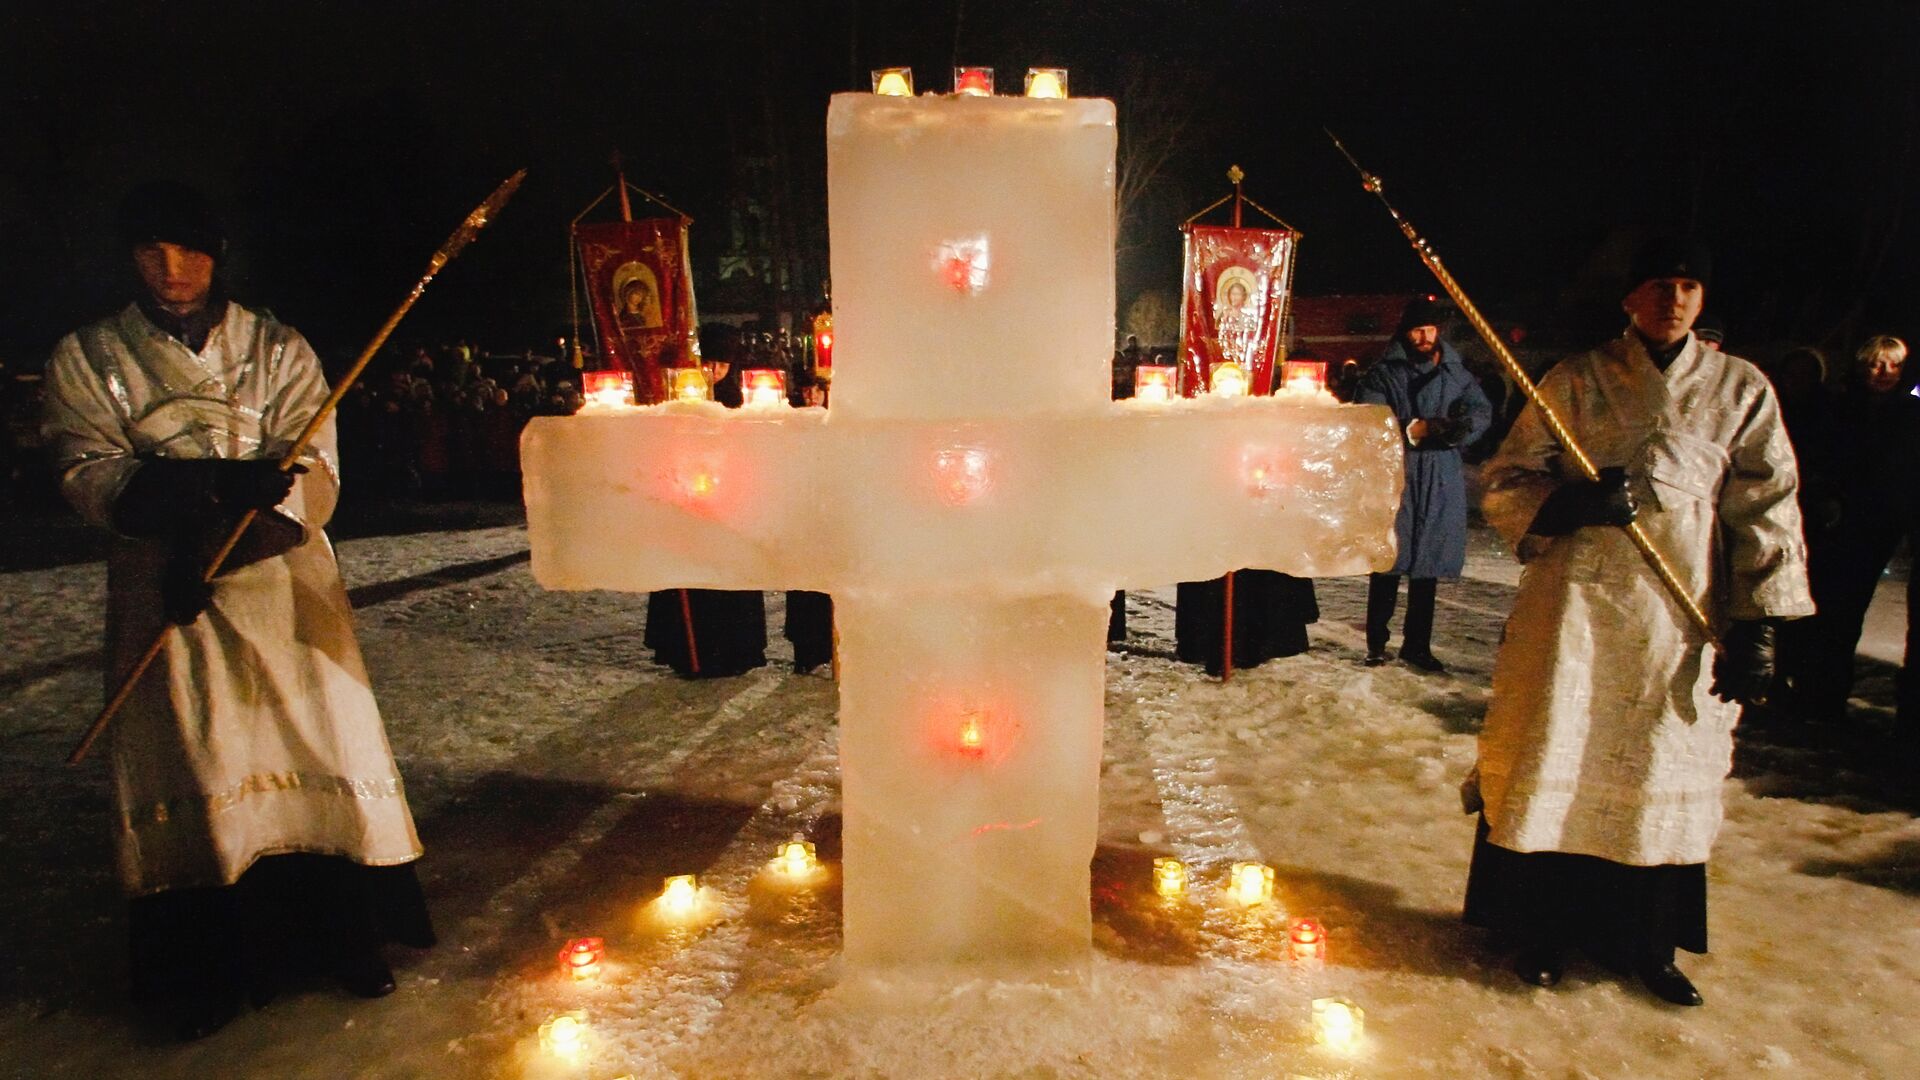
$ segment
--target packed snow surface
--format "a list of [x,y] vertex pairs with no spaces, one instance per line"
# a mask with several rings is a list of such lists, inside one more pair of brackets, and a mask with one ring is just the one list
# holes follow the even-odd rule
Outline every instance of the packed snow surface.
[[[1807,746],[1743,743],[1711,872],[1711,955],[1681,958],[1709,1003],[1677,1010],[1583,961],[1556,991],[1525,988],[1457,917],[1473,825],[1457,802],[1516,569],[1478,533],[1467,580],[1442,586],[1437,648],[1454,675],[1358,666],[1365,579],[1323,579],[1313,650],[1217,682],[1171,660],[1172,588],[1130,595],[1129,641],[1108,656],[1099,849],[1091,869],[1096,957],[1082,981],[1005,982],[974,972],[879,983],[844,978],[839,964],[838,803],[834,683],[823,674],[793,676],[776,632],[770,666],[737,678],[688,683],[651,664],[642,646],[644,596],[541,591],[527,570],[525,529],[511,525],[346,541],[340,547],[369,665],[429,853],[420,867],[443,941],[427,953],[395,952],[399,992],[364,1003],[316,980],[197,1044],[177,1045],[141,1023],[122,998],[124,918],[111,876],[104,767],[58,764],[100,699],[98,645],[105,572],[97,561],[0,575],[7,647],[0,657],[0,781],[6,794],[0,861],[0,1075],[11,1077],[587,1077],[1890,1077],[1920,1075],[1910,1029],[1920,1001],[1920,829],[1874,754],[1889,692],[1884,665],[1870,668],[1860,690],[1868,730]],[[1366,1039],[1350,1056],[1315,1044],[1309,1002],[1333,995],[1365,1008]],[[1246,859],[1277,867],[1277,904],[1244,910],[1217,894],[1230,863]],[[1317,917],[1330,933],[1329,961],[1318,967],[1283,958],[1284,917]],[[562,980],[555,955],[568,937],[604,936],[609,962],[596,982]],[[777,845],[798,832],[817,842],[823,866],[817,879],[793,883],[765,871]],[[1151,860],[1169,854],[1189,862],[1197,883],[1192,902],[1167,904],[1152,894]],[[569,1009],[585,1012],[588,1034],[570,1060],[541,1048],[539,1024]],[[700,874],[700,906],[689,919],[670,919],[655,901],[668,874]]]

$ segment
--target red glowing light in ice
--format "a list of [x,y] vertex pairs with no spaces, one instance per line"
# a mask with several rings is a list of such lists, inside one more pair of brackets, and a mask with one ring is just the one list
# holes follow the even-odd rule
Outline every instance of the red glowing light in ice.
[[1267,500],[1282,494],[1287,486],[1290,462],[1283,452],[1275,448],[1254,446],[1243,449],[1240,462],[1240,473],[1247,495],[1255,500]]
[[988,283],[990,261],[987,237],[980,236],[950,240],[937,247],[932,267],[941,282],[956,292],[966,295],[977,295],[985,289]]
[[956,70],[955,79],[955,94],[974,96],[991,96],[994,91],[994,74],[992,68],[982,67],[964,67]]
[[992,489],[991,457],[983,447],[957,447],[936,451],[933,461],[933,471],[936,491],[943,502],[956,507],[968,505],[980,499]]
[[1043,819],[1035,818],[1023,823],[999,822],[986,823],[975,827],[972,831],[972,835],[979,836],[990,832],[1003,831],[1022,831],[1039,826]]
[[561,969],[577,979],[586,979],[598,973],[604,953],[604,942],[600,937],[571,939],[559,954]]
[[1324,960],[1326,955],[1326,935],[1322,926],[1315,920],[1308,918],[1296,918],[1289,923],[1289,945],[1292,956],[1298,960]]

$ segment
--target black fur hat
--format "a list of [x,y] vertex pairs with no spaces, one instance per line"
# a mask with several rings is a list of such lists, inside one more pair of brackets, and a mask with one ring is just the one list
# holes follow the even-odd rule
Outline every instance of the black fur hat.
[[1667,236],[1657,237],[1642,245],[1633,258],[1625,291],[1630,292],[1649,280],[1669,278],[1681,278],[1699,281],[1703,286],[1710,286],[1712,273],[1711,254],[1704,244],[1689,238]]
[[116,219],[117,231],[122,244],[129,248],[151,243],[165,242],[177,244],[212,256],[216,261],[224,259],[227,247],[226,231],[206,198],[199,190],[177,181],[161,180],[144,183],[130,191],[120,205]]

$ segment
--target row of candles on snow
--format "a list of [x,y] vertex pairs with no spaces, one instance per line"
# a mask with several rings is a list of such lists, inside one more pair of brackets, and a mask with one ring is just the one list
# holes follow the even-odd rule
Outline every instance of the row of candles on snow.
[[[747,369],[741,375],[743,407],[754,409],[777,409],[790,405],[784,372],[777,369]],[[601,371],[584,373],[585,402],[603,408],[631,408],[635,402],[632,373],[622,371]],[[670,367],[663,372],[667,401],[711,401],[713,389],[704,367]],[[1176,396],[1176,367],[1169,365],[1139,365],[1135,370],[1135,401],[1153,404],[1171,402]],[[1282,363],[1282,386],[1288,391],[1318,395],[1326,390],[1327,366],[1324,361],[1288,360]],[[1216,397],[1246,397],[1251,389],[1247,370],[1235,361],[1221,361],[1210,365],[1208,395]]]
[[[1344,1053],[1357,1049],[1364,1034],[1364,1010],[1344,998],[1319,998],[1312,1001],[1312,1022],[1317,1042]],[[572,1010],[555,1015],[539,1027],[541,1047],[564,1060],[575,1061],[585,1052],[591,1031],[584,1010]],[[1257,908],[1273,902],[1276,875],[1272,866],[1251,862],[1235,862],[1230,869],[1224,894],[1244,908]],[[779,845],[766,871],[786,883],[805,886],[823,876],[814,844],[797,836]],[[695,875],[668,876],[655,903],[658,913],[670,920],[685,922],[698,918],[704,909],[701,888]],[[574,981],[592,981],[601,975],[606,957],[605,940],[597,936],[570,939],[558,955],[561,976]],[[1327,954],[1327,938],[1323,926],[1312,918],[1292,918],[1287,925],[1288,956],[1299,962],[1324,962]],[[1155,893],[1164,900],[1176,902],[1190,899],[1193,883],[1187,867],[1177,858],[1155,858],[1152,873]]]

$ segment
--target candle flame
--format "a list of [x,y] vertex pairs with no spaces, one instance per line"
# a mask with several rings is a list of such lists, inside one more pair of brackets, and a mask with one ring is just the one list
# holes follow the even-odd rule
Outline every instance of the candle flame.
[[1274,872],[1272,867],[1257,863],[1236,863],[1232,865],[1229,890],[1234,899],[1244,905],[1251,906],[1267,902],[1273,896]]
[[1167,857],[1154,859],[1153,872],[1155,888],[1158,895],[1164,898],[1175,898],[1185,895],[1188,878],[1186,867],[1178,859]]

